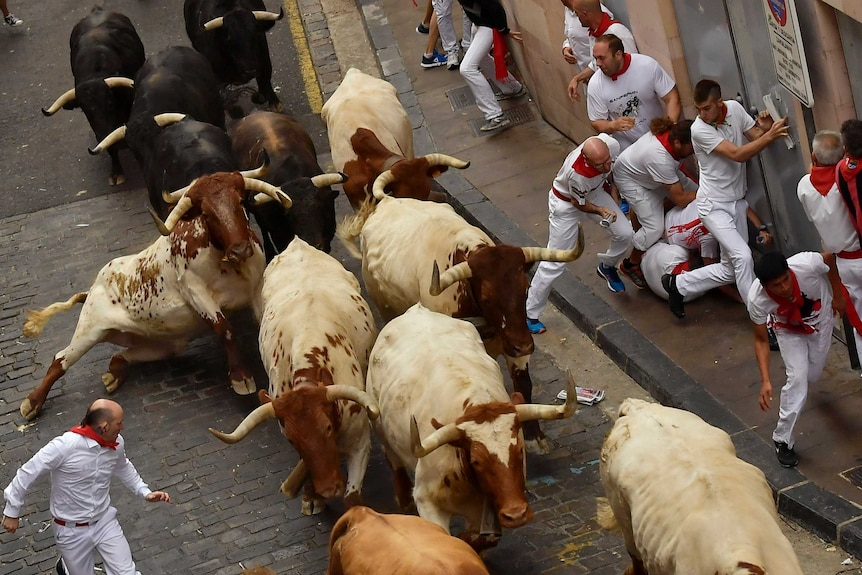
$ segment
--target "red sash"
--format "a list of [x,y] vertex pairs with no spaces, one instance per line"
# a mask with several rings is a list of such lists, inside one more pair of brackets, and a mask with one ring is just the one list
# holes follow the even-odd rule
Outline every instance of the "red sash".
[[[788,270],[792,281],[793,288],[791,300],[784,298],[772,292],[764,286],[765,291],[772,300],[779,304],[778,310],[773,316],[773,323],[777,326],[788,331],[807,335],[814,333],[815,329],[811,326],[804,323],[801,313],[801,309],[804,302],[798,283],[796,276],[792,270]],[[788,321],[785,323],[774,320],[776,316],[786,317]]]
[[498,80],[503,80],[507,78],[508,72],[505,61],[505,57],[507,52],[507,45],[505,37],[499,30],[493,28],[493,55],[495,71],[495,78]]
[[94,440],[103,447],[115,450],[119,443],[117,442],[108,442],[98,435],[95,430],[88,426],[77,426],[70,429],[69,431],[89,438]]

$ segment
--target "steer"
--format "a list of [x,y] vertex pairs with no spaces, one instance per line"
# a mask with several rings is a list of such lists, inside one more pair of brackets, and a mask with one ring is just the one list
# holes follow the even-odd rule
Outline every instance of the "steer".
[[[528,402],[532,401],[532,384],[528,370],[529,358],[534,349],[532,337],[527,327],[525,305],[528,282],[525,272],[530,263],[538,260],[573,261],[581,255],[584,246],[583,231],[579,230],[578,245],[570,251],[533,247],[523,248],[496,244],[480,229],[469,224],[448,205],[385,196],[382,189],[392,176],[386,171],[374,183],[374,195],[378,200],[376,207],[369,205],[339,226],[337,233],[354,255],[362,258],[362,274],[369,293],[384,319],[392,319],[418,301],[432,310],[459,318],[478,318],[482,325],[480,329],[488,351],[492,356],[504,355],[515,387]],[[528,448],[532,451],[546,452],[549,447],[537,421],[524,425]],[[361,234],[362,254],[355,249],[355,240]],[[443,266],[443,274],[438,273],[438,266]]]
[[264,180],[283,189],[293,200],[293,207],[287,213],[276,204],[263,204],[252,211],[261,230],[265,253],[269,262],[297,236],[319,249],[329,252],[335,232],[335,200],[337,193],[328,186],[344,181],[344,174],[323,174],[317,160],[317,153],[309,135],[296,121],[287,115],[260,111],[253,113],[232,126],[230,132],[234,156],[243,170],[256,166],[261,152],[266,149],[271,162],[271,168]]
[[388,191],[396,196],[444,201],[445,196],[431,191],[432,179],[447,170],[449,166],[461,169],[467,168],[470,163],[446,155],[434,153],[416,159],[413,154],[412,126],[406,112],[398,99],[395,87],[391,84],[352,68],[322,109],[321,117],[326,122],[333,162],[337,170],[349,176],[343,190],[355,210],[370,196],[371,186],[377,176],[390,168],[395,177],[388,184]]
[[[74,78],[74,87],[63,94],[47,109],[42,109],[43,115],[50,116],[62,108],[69,109],[81,107],[98,141],[129,120],[134,95],[133,79],[144,63],[144,47],[131,21],[123,14],[103,11],[101,7],[95,7],[91,14],[78,22],[72,30],[70,41],[71,68]],[[112,164],[109,186],[124,183],[125,178],[116,147],[111,147],[109,151]]]
[[272,65],[265,33],[272,28],[275,21],[283,19],[284,13],[281,7],[278,14],[267,12],[263,0],[185,0],[183,11],[186,31],[193,46],[209,60],[220,82],[225,85],[245,84],[253,78],[257,81],[258,92],[252,99],[257,104],[267,103],[271,111],[280,112],[283,108],[272,86]]
[[40,311],[29,311],[23,333],[29,337],[38,335],[50,317],[79,303],[84,302],[75,332],[69,345],[57,353],[40,385],[22,402],[20,411],[25,418],[32,419],[39,413],[53,384],[92,347],[101,342],[108,342],[127,348],[113,356],[102,381],[110,394],[124,382],[130,364],[170,357],[183,350],[189,341],[211,329],[221,338],[227,356],[231,384],[238,394],[250,394],[256,391],[254,381],[240,357],[231,325],[224,313],[249,306],[260,283],[265,263],[259,240],[250,228],[243,206],[251,192],[260,192],[254,201],[264,198],[282,199],[283,192],[264,182],[243,177],[240,173],[220,173],[200,178],[187,189],[169,195],[177,205],[165,223],[155,217],[162,236],[138,254],[116,258],[101,269],[89,291],[77,294],[65,302],[58,302]]
[[488,571],[480,558],[472,548],[464,542],[447,534],[440,526],[416,516],[391,514],[380,514],[366,507],[359,506],[349,509],[336,523],[331,532],[329,564],[326,575],[367,575],[380,572],[380,566],[386,565],[386,575],[488,575]]
[[407,509],[411,504],[409,472],[414,475],[415,485],[412,494],[420,516],[440,525],[448,532],[451,516],[460,515],[466,519],[466,530],[461,536],[476,549],[496,545],[500,530],[494,518],[504,527],[518,527],[532,520],[532,513],[525,496],[525,453],[521,424],[542,419],[560,419],[572,416],[576,407],[574,382],[569,375],[567,403],[560,406],[524,404],[521,393],[507,395],[500,367],[485,351],[479,334],[470,323],[428,310],[421,304],[417,304],[383,327],[372,351],[367,375],[367,391],[376,401],[381,413],[374,425],[394,474],[396,497],[402,508]]
[[598,499],[598,521],[603,528],[622,531],[633,565],[625,572],[632,575],[761,575],[768,574],[801,575],[802,571],[790,543],[782,533],[770,487],[759,469],[737,458],[733,444],[727,433],[706,423],[699,417],[689,412],[630,398],[621,403],[617,420],[602,446],[600,464],[601,479],[607,498]]
[[[359,504],[361,488],[370,453],[370,430],[362,406],[372,419],[378,416],[377,404],[364,391],[368,357],[377,333],[368,304],[362,299],[358,280],[332,257],[310,246],[300,238],[296,239],[266,267],[260,298],[255,307],[260,323],[259,344],[262,358],[269,377],[269,394],[261,393],[262,405],[253,412],[229,435],[210,429],[222,441],[235,444],[259,424],[270,418],[278,419],[283,432],[302,458],[300,465],[282,485],[284,495],[294,496],[307,468],[310,473],[302,503],[302,514],[309,515],[323,511],[323,499],[343,495],[347,506]],[[347,457],[348,477],[346,488],[339,465],[339,453]]]

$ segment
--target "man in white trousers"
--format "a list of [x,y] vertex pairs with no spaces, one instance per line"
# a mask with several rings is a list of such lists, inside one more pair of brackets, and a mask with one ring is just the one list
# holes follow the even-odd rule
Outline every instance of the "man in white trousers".
[[[548,247],[556,249],[572,249],[576,242],[580,226],[587,217],[597,223],[606,222],[605,228],[610,238],[610,245],[607,251],[598,255],[599,263],[597,270],[598,275],[605,280],[609,289],[616,293],[625,292],[625,286],[619,277],[616,267],[631,245],[633,233],[631,224],[621,211],[610,193],[609,177],[613,162],[619,152],[619,142],[606,134],[600,134],[589,138],[567,156],[554,181],[548,196],[549,216],[549,236]],[[530,332],[537,334],[547,330],[539,318],[547,303],[553,281],[564,272],[565,262],[543,262],[539,264],[530,285],[526,303],[527,321]]]
[[[448,70],[456,70],[459,66],[460,52],[452,14],[452,7],[456,0],[432,0],[432,4],[437,17],[437,27],[443,49],[446,55],[446,62]],[[472,23],[464,12],[462,18],[462,32],[461,47],[466,51],[471,43]]]
[[124,441],[120,433],[123,428],[123,410],[116,402],[100,398],[90,406],[81,424],[49,442],[18,470],[14,478],[4,491],[5,506],[2,524],[6,532],[13,533],[17,530],[26,494],[34,482],[47,471],[51,477],[50,510],[52,514],[55,540],[61,556],[56,570],[73,575],[92,575],[94,571],[94,550],[99,552],[109,573],[116,575],[137,575],[128,542],[117,519],[117,509],[110,504],[110,481],[115,475],[133,492],[149,502],[171,502],[171,497],[166,492],[150,490],[125,454]]
[[702,293],[710,289],[735,282],[742,297],[745,301],[754,278],[752,256],[748,241],[745,163],[776,140],[789,134],[785,118],[774,120],[765,112],[761,112],[756,122],[736,100],[722,101],[720,84],[712,80],[704,79],[696,84],[693,96],[698,115],[691,127],[692,146],[700,168],[697,202],[699,216],[721,246],[721,261],[680,276],[664,275],[662,282],[667,292],[670,311],[678,318],[685,317],[684,298],[689,295]]
[[794,449],[795,439],[793,431],[807,399],[808,387],[819,379],[827,358],[833,330],[833,313],[840,315],[845,312],[846,302],[832,253],[801,252],[787,259],[779,252],[771,252],[764,255],[754,266],[755,279],[746,298],[749,315],[754,327],[754,348],[761,379],[759,403],[761,409],[768,412],[773,396],[773,387],[770,380],[769,365],[770,354],[767,332],[767,322],[775,331],[786,373],[786,380],[780,394],[778,423],[772,435],[779,463],[785,467],[796,467],[799,459]]

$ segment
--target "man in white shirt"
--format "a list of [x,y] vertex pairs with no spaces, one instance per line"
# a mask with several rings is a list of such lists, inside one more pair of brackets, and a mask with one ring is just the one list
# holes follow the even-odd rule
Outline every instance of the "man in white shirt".
[[601,73],[593,75],[589,81],[587,93],[587,111],[592,126],[597,132],[611,134],[620,144],[621,152],[649,131],[650,120],[666,116],[673,122],[678,122],[682,111],[679,93],[674,81],[653,58],[645,55],[627,53],[621,40],[612,34],[606,34],[596,39],[593,49],[594,58]]
[[123,427],[123,409],[115,402],[100,398],[90,406],[82,423],[48,443],[18,470],[14,478],[4,491],[5,506],[2,524],[6,532],[13,533],[17,530],[26,494],[34,482],[47,471],[51,477],[50,510],[52,514],[55,539],[61,555],[58,572],[65,563],[65,571],[70,575],[92,575],[94,571],[94,550],[99,552],[109,573],[117,575],[133,575],[137,573],[128,543],[116,518],[117,510],[110,503],[110,486],[112,477],[116,476],[133,492],[150,502],[172,501],[167,493],[149,489],[125,454],[123,437],[119,434]]
[[[582,24],[580,19],[575,11],[575,0],[561,0],[564,7],[564,39],[562,47],[562,53],[565,60],[570,64],[577,65],[578,71],[583,71],[593,62],[592,51],[592,43],[588,28]],[[609,21],[613,22],[613,13],[604,5],[600,4],[601,11],[608,15]]]
[[[631,246],[633,231],[630,223],[625,217],[610,194],[609,176],[612,168],[612,164],[619,152],[619,144],[607,134],[601,134],[589,138],[568,155],[554,180],[549,196],[549,236],[548,247],[558,249],[572,249],[575,245],[583,218],[588,218],[604,227],[610,238],[610,245],[607,251],[598,255],[599,263],[597,273],[607,284],[609,289],[616,293],[624,292],[625,287],[616,270],[616,266]],[[527,322],[532,333],[541,333],[546,330],[539,317],[546,305],[553,281],[562,274],[565,268],[565,262],[552,262],[542,261],[539,265],[531,282],[526,302]]]
[[809,386],[818,380],[823,370],[831,341],[833,326],[833,313],[844,314],[846,304],[833,255],[829,253],[802,252],[787,259],[777,251],[764,254],[754,267],[755,278],[746,299],[750,318],[754,326],[754,348],[761,379],[759,406],[767,412],[774,394],[769,371],[769,348],[766,322],[775,330],[786,372],[786,381],[780,393],[778,424],[772,435],[779,463],[785,467],[794,467],[799,463],[794,448],[795,439],[793,430],[806,401]]
[[698,115],[691,128],[693,148],[700,168],[697,202],[699,216],[721,246],[721,261],[680,276],[667,275],[662,278],[671,312],[678,318],[685,317],[684,298],[691,294],[702,293],[718,286],[736,282],[740,294],[745,301],[754,278],[752,254],[748,244],[748,231],[746,217],[748,205],[744,198],[746,190],[745,163],[774,141],[789,134],[785,118],[775,121],[765,112],[761,112],[756,122],[736,100],[722,101],[720,85],[712,80],[701,80],[695,87],[693,96]]
[[573,77],[568,86],[568,93],[572,102],[580,101],[580,95],[578,90],[580,83],[587,84],[597,69],[596,63],[592,60],[593,48],[596,39],[605,34],[612,34],[616,36],[622,41],[625,51],[631,54],[638,53],[637,47],[632,32],[622,23],[613,19],[612,14],[604,12],[599,0],[563,0],[564,4],[574,12],[581,23],[588,31],[590,62]]
[[[811,172],[802,177],[797,188],[797,195],[808,218],[816,227],[826,250],[835,254],[835,259],[843,286],[847,288],[853,308],[858,318],[862,307],[862,251],[859,238],[838,187],[836,176],[836,166],[843,159],[844,153],[842,138],[840,132],[825,130],[817,133],[812,142],[812,161]],[[862,339],[858,329],[853,329],[857,352],[862,353]],[[852,311],[848,308],[848,315]]]

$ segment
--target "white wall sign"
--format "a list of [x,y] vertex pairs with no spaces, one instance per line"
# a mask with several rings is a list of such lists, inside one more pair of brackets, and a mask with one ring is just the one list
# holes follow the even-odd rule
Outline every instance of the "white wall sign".
[[813,96],[808,68],[798,23],[795,0],[761,0],[764,5],[775,67],[780,83],[806,106],[810,108],[813,104]]

